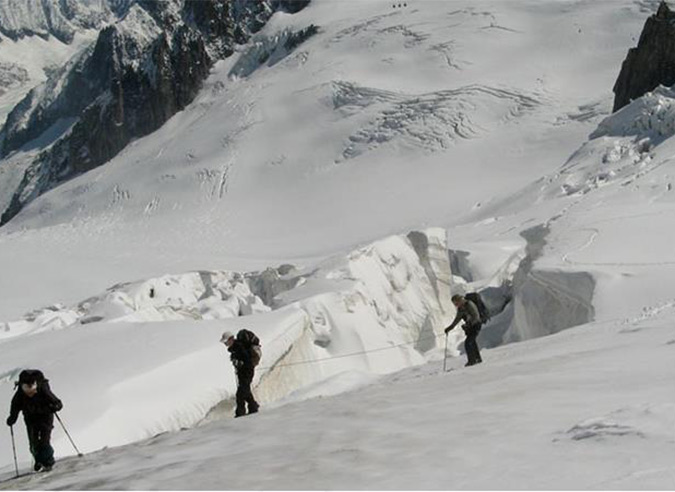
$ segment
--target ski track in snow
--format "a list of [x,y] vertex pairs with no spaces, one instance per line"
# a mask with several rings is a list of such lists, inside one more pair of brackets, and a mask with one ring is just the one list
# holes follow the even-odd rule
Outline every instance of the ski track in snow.
[[[571,255],[578,254],[592,246],[601,233],[600,228],[583,228],[578,231],[586,231],[590,233],[588,239],[585,243],[575,250],[562,255],[561,260],[566,263],[571,265],[588,266],[614,266],[618,267],[631,266],[643,267],[664,266],[671,266],[675,265],[675,260],[663,260],[651,262],[633,262],[629,261],[615,262],[599,262],[577,261],[570,258]],[[664,212],[658,212],[654,213],[650,213],[622,216],[617,217],[601,221],[593,222],[590,224],[598,224],[619,221],[624,221],[627,219],[650,217],[663,215]]]

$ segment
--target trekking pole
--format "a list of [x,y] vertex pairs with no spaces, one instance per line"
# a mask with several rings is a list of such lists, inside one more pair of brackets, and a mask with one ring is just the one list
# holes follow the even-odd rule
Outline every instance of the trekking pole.
[[12,443],[13,452],[16,475],[16,478],[20,477],[19,476],[19,471],[18,466],[16,449],[15,444],[15,440],[13,430],[13,426],[10,426],[10,430]]
[[447,353],[448,347],[448,334],[446,331],[445,336],[445,344],[444,357],[443,372],[446,372]]
[[78,457],[82,457],[83,455],[78,449],[59,416],[56,412],[54,414],[59,422],[68,438],[73,446],[77,453]]

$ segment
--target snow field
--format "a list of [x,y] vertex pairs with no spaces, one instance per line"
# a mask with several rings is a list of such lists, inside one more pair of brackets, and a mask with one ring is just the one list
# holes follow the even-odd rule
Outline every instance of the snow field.
[[[673,288],[672,226],[673,206],[672,90],[658,89],[601,122],[611,106],[610,87],[653,2],[409,2],[410,9],[393,10],[389,2],[344,2],[341,9],[320,0],[296,16],[277,15],[242,54],[218,65],[196,102],[151,136],[138,140],[107,165],[72,181],[33,202],[0,235],[0,255],[12,259],[0,281],[0,315],[15,337],[0,339],[0,400],[9,400],[10,381],[27,363],[43,366],[66,403],[67,424],[89,451],[199,424],[196,429],[170,433],[77,460],[66,459],[53,475],[17,482],[25,488],[515,488],[673,488]],[[506,307],[480,335],[486,363],[464,371],[462,359],[451,359],[452,373],[440,374],[441,330],[453,316],[450,293],[482,289],[491,307]],[[235,379],[223,348],[216,343],[222,330],[250,327],[262,337],[264,354],[255,389],[266,410],[251,419],[229,420]],[[310,24],[320,29],[293,53],[277,52],[271,63],[249,64],[255,49],[269,49]],[[300,265],[287,273],[232,274],[283,263]],[[454,330],[450,352],[456,357],[462,332]],[[56,433],[58,453],[70,454],[69,444]],[[0,463],[9,474],[10,450],[0,450]],[[57,308],[22,314],[59,301]],[[456,272],[450,269],[448,247],[453,251]],[[428,223],[440,223],[445,229],[425,230]],[[138,413],[138,400],[154,402]]]
[[[424,354],[443,344],[442,331],[454,314],[450,306],[451,278],[445,233],[441,228],[385,239],[355,250],[347,256],[331,259],[308,274],[300,273],[295,279],[278,277],[276,281],[299,286],[282,292],[276,301],[279,307],[272,312],[250,288],[261,288],[260,276],[219,272],[203,272],[165,277],[114,286],[101,296],[90,298],[71,308],[57,306],[31,313],[21,321],[5,323],[0,384],[1,398],[10,399],[14,381],[23,367],[38,366],[51,378],[53,388],[66,404],[63,413],[84,452],[131,442],[164,432],[193,426],[204,419],[231,418],[231,401],[237,385],[224,347],[218,343],[221,331],[251,328],[261,339],[264,355],[256,377],[256,393],[264,406],[288,398],[304,398],[362,384],[374,374],[384,374],[426,362]],[[69,453],[69,444],[62,436],[54,441],[58,455]],[[451,354],[458,355],[459,333],[454,333],[450,341]],[[12,457],[8,454],[1,454],[6,465]],[[51,354],[47,362],[42,355]]]
[[[278,263],[309,264],[385,236],[458,218],[491,197],[515,191],[536,177],[558,167],[593,129],[610,105],[608,94],[618,66],[645,14],[631,1],[578,4],[578,10],[562,2],[411,2],[408,9],[393,9],[387,1],[343,2],[338,13],[329,1],[318,0],[297,15],[277,15],[240,53],[217,65],[196,101],[152,135],[134,142],[109,164],[79,177],[40,198],[8,226],[0,244],[13,259],[17,280],[0,291],[0,310],[8,320],[40,305],[75,303],[114,284],[136,278],[156,278],[169,271],[220,270],[244,271]],[[231,75],[233,70],[257,44],[284,43],[283,33],[300,31],[314,24],[319,32],[272,65],[264,63],[245,77]],[[31,267],[42,252],[38,245],[49,248],[48,264]],[[97,269],[94,278],[81,279],[78,271]],[[511,59],[521,59],[515,71]]]
[[13,488],[236,489],[367,489],[375,487],[386,489],[515,489],[526,488],[553,489],[668,489],[675,479],[672,387],[674,338],[670,323],[672,308],[638,321],[587,324],[552,336],[496,348],[487,352],[488,363],[464,371],[452,360],[453,371],[443,374],[440,361],[381,377],[368,386],[338,396],[293,403],[243,419],[218,421],[184,432],[164,434],[145,441],[60,462],[53,473],[1,484]]

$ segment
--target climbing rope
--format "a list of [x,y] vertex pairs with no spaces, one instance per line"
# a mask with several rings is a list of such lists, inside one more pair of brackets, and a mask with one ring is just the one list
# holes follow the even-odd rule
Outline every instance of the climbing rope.
[[423,341],[434,340],[445,336],[445,332],[443,334],[425,337],[423,337],[411,342],[405,342],[390,346],[338,355],[330,357],[297,361],[285,363],[274,364],[270,366],[257,369],[260,370],[271,370],[282,367],[313,364],[356,356],[379,352],[416,344]]

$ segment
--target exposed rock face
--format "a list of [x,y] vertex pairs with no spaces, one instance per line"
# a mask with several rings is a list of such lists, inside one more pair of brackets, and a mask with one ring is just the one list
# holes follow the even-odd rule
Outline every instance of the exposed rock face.
[[24,84],[29,78],[28,71],[19,65],[0,62],[0,95],[3,95],[5,91],[14,87]]
[[310,2],[310,0],[278,0],[278,8],[289,13],[296,13],[306,7]]
[[621,71],[614,87],[615,98],[613,111],[617,111],[635,99],[654,89],[660,85],[669,86],[675,84],[675,14],[669,7],[666,2],[662,1],[656,14],[647,19],[638,43],[637,47],[630,49],[627,56],[622,65]]
[[194,99],[214,62],[233,53],[235,45],[246,41],[267,22],[276,9],[287,8],[289,3],[276,0],[138,0],[128,11],[122,20],[103,29],[94,45],[64,67],[44,84],[34,89],[10,113],[0,136],[2,143],[0,157],[4,157],[56,126],[59,121],[72,120],[72,125],[63,127],[63,134],[52,136],[51,144],[42,151],[28,169],[8,208],[2,214],[0,225],[7,222],[18,213],[25,204],[62,182],[105,163],[122,150],[131,140],[151,133]]
[[285,30],[272,37],[267,38],[259,37],[239,58],[231,70],[230,75],[236,77],[247,77],[262,66],[273,66],[294,51],[297,47],[319,31],[317,26],[311,24],[305,28],[295,31]]
[[78,29],[96,29],[122,15],[134,0],[0,0],[0,34],[15,40],[27,36],[38,36],[46,39],[52,36],[65,43],[70,43]]

